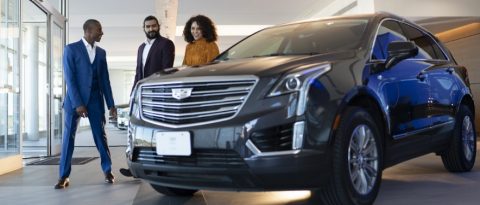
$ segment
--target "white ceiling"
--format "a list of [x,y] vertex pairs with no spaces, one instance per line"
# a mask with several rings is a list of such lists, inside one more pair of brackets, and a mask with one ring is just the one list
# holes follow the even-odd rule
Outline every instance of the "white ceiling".
[[[68,43],[79,40],[83,34],[82,26],[84,21],[90,18],[98,19],[102,24],[104,33],[100,46],[106,49],[109,57],[109,65],[111,69],[134,69],[135,63],[135,57],[138,46],[146,39],[142,29],[143,20],[147,15],[156,15],[155,6],[155,0],[69,0],[69,38]],[[177,26],[183,26],[186,21],[193,15],[202,14],[209,16],[217,25],[274,25],[304,19],[314,14],[317,9],[325,7],[334,0],[243,0],[239,1],[235,0],[178,0]],[[244,36],[220,36],[218,42],[221,52],[242,38]],[[175,64],[179,65],[183,59],[184,48],[186,44],[181,36],[177,36],[175,40],[176,52],[176,59]]]
[[[119,69],[134,70],[137,50],[138,46],[146,39],[142,28],[143,20],[147,15],[156,15],[155,2],[160,0],[68,0],[69,5],[69,36],[68,43],[79,40],[83,34],[82,26],[84,21],[90,18],[98,19],[102,24],[104,33],[100,46],[106,48],[110,69]],[[207,15],[218,25],[222,26],[229,25],[273,25],[306,19],[311,17],[335,0],[178,0],[177,26],[183,26],[190,16],[201,14]],[[479,17],[438,17],[434,18],[426,17],[416,18],[410,16],[411,19],[416,21],[434,33],[460,26],[472,22],[479,22]],[[176,47],[176,56],[175,65],[181,64],[186,44],[181,36],[177,33],[177,37],[173,39]],[[245,34],[238,36],[233,35],[219,37],[218,43],[221,51],[225,50],[234,43],[243,38]],[[431,9],[436,10],[437,6],[432,6]],[[391,7],[384,5],[384,10]]]

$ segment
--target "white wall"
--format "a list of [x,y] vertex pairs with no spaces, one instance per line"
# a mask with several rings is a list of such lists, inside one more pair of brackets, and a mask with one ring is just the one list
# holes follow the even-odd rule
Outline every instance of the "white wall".
[[445,44],[450,50],[454,56],[458,64],[465,66],[468,70],[470,83],[471,83],[470,87],[472,91],[474,98],[476,114],[476,124],[477,132],[480,131],[480,98],[477,97],[480,96],[480,58],[477,57],[480,52],[480,31],[477,34],[463,38],[454,40],[446,43]]
[[379,11],[384,11],[396,14],[405,17],[430,17],[441,16],[445,17],[454,16],[479,16],[480,2],[479,0],[457,0],[455,1],[449,0],[376,0],[335,0],[327,6],[320,9],[312,14],[309,18],[317,18],[335,15],[345,15],[354,14],[371,13]]
[[479,0],[412,0],[374,0],[375,11],[385,11],[393,13],[405,17],[430,17],[441,16],[445,17],[452,16],[479,16],[480,2]]

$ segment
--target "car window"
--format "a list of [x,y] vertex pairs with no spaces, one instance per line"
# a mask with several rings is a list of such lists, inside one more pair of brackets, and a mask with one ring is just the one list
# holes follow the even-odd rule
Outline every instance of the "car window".
[[372,53],[372,59],[386,59],[388,56],[387,47],[390,42],[397,41],[408,41],[405,39],[407,39],[403,34],[402,30],[399,24],[395,21],[389,20],[387,20],[383,22],[382,23],[378,30],[375,40],[375,42]]
[[434,39],[420,31],[418,29],[406,24],[402,24],[403,29],[405,32],[409,40],[415,42],[415,43],[419,48],[419,54],[414,58],[429,59],[436,59],[445,60],[447,59],[439,47]]
[[265,56],[288,55],[308,55],[328,52],[342,50],[351,50],[359,47],[365,34],[365,30],[368,23],[368,19],[343,19],[339,20],[326,20],[300,23],[274,27],[263,30],[245,39],[232,47],[217,59],[233,59]]

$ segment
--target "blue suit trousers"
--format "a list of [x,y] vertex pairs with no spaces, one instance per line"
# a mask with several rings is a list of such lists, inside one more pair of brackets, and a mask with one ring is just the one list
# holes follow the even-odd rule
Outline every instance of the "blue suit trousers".
[[[102,171],[105,173],[111,172],[111,164],[112,164],[105,131],[104,128],[106,122],[104,114],[104,110],[103,97],[99,91],[92,91],[90,97],[87,107],[88,117],[90,124],[95,144],[100,155]],[[63,140],[60,163],[59,170],[59,174],[60,178],[64,178],[69,177],[71,170],[71,163],[74,147],[74,143],[76,132],[80,118],[74,109],[70,109],[70,106],[64,106],[65,120],[65,129],[63,135]]]

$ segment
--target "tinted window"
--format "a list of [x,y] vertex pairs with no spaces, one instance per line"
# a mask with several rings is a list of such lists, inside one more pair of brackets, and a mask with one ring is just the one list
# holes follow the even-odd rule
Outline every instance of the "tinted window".
[[363,38],[368,21],[367,19],[356,19],[354,20],[344,19],[342,20],[327,20],[294,24],[270,28],[261,31],[247,38],[225,52],[219,59],[232,59],[264,56],[285,55],[304,55],[322,53],[340,50],[349,50],[358,48]]
[[445,56],[434,40],[429,36],[423,33],[419,30],[411,26],[404,24],[402,24],[402,26],[406,34],[406,35],[410,41],[414,41],[415,43],[419,48],[419,53],[416,58],[429,59],[439,59],[446,60]]
[[406,41],[407,38],[404,36],[400,26],[396,21],[392,21],[388,20],[383,22],[379,28],[377,35],[376,34],[375,44],[373,48],[372,55],[372,59],[384,59],[388,58],[387,47],[390,42],[397,41]]

